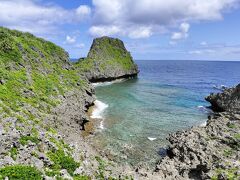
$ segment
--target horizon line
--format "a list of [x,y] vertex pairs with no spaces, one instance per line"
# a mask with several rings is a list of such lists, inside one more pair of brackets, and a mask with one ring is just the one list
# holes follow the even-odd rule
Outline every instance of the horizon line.
[[[240,58],[239,60],[208,60],[204,59],[206,60],[202,59],[132,59],[135,61],[205,61],[212,62],[210,61],[215,62],[240,62]],[[70,58],[70,60],[78,60],[82,58],[80,58]]]

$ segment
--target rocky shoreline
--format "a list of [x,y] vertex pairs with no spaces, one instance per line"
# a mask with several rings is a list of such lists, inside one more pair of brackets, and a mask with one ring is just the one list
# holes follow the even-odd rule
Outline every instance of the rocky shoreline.
[[167,150],[167,155],[157,164],[155,169],[141,166],[134,168],[126,164],[121,166],[98,152],[87,139],[83,139],[84,126],[89,120],[87,113],[88,109],[93,106],[96,99],[94,89],[90,82],[96,82],[116,79],[120,77],[132,77],[137,75],[139,71],[130,54],[121,40],[105,37],[95,39],[87,58],[74,64],[69,61],[68,54],[61,48],[52,43],[36,37],[30,34],[4,28],[0,28],[0,36],[3,40],[0,44],[0,122],[0,179],[22,177],[27,179],[33,174],[35,179],[72,179],[76,180],[83,179],[202,179],[239,179],[240,155],[239,151],[240,145],[240,85],[234,88],[225,89],[223,93],[213,94],[206,98],[212,105],[212,109],[216,112],[209,118],[205,127],[193,127],[192,129],[170,135],[169,140],[171,144]]
[[[219,109],[217,104],[229,104],[222,109],[221,112],[215,111],[209,116],[205,126],[192,127],[191,129],[183,131],[179,131],[173,134],[170,134],[168,139],[171,145],[167,149],[167,154],[161,161],[157,163],[155,169],[152,169],[146,166],[132,167],[128,167],[128,174],[135,179],[149,179],[153,180],[158,179],[200,179],[236,179],[240,178],[240,132],[240,108],[239,104],[240,100],[239,96],[240,96],[239,92],[240,84],[234,88],[227,88],[221,93],[209,95],[206,100],[211,102],[211,109],[214,110]],[[222,100],[223,96],[225,100]]]
[[171,144],[168,150],[168,156],[161,161],[156,167],[156,171],[160,178],[165,179],[236,179],[240,178],[240,112],[240,105],[239,107],[240,99],[240,85],[237,85],[236,87],[224,90],[222,93],[212,94],[205,99],[210,102],[212,110],[217,110],[221,109],[221,113],[215,111],[213,115],[209,116],[207,123],[205,127],[193,127],[192,129],[170,135],[169,140]]

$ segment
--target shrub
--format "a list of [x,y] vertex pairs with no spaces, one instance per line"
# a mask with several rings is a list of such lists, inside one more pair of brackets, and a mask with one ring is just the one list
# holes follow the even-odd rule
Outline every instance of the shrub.
[[5,179],[7,177],[11,180],[28,180],[32,179],[37,180],[43,180],[41,172],[34,167],[21,165],[16,165],[14,166],[7,166],[3,168],[0,169],[0,179]]
[[22,145],[26,145],[28,142],[29,141],[34,142],[32,143],[38,144],[39,142],[38,138],[37,137],[27,136],[23,136],[20,138],[20,142]]
[[70,175],[73,175],[73,173],[77,167],[79,167],[80,164],[74,161],[74,160],[71,156],[67,155],[66,156],[63,150],[58,150],[55,152],[48,152],[48,155],[51,160],[52,161],[54,162],[54,166],[52,168],[56,170],[57,169],[66,169]]
[[16,147],[12,147],[14,148],[11,148],[10,153],[11,157],[15,160],[16,160],[16,157],[18,153],[18,151]]

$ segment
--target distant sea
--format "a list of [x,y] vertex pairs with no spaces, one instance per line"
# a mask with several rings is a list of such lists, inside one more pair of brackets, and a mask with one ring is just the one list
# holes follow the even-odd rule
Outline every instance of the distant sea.
[[128,162],[134,165],[141,162],[153,164],[163,153],[162,148],[168,145],[167,137],[169,133],[173,133],[179,130],[184,130],[193,126],[204,125],[211,111],[206,107],[211,105],[204,100],[205,96],[212,92],[219,92],[222,87],[226,87],[233,86],[240,82],[240,62],[193,61],[155,61],[148,60],[144,61],[136,61],[139,67],[140,71],[138,78],[125,81],[120,81],[113,83],[95,84],[96,88],[97,104],[92,116],[99,119],[97,125],[97,131],[92,140],[98,149],[113,154],[115,160],[122,162]]

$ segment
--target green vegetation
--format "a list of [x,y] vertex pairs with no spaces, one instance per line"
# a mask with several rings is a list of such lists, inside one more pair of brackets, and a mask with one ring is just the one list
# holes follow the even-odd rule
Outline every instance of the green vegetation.
[[232,124],[228,123],[227,126],[232,129],[238,127],[234,124]]
[[232,155],[233,151],[232,149],[228,149],[224,150],[224,156],[226,156],[227,157]]
[[35,167],[19,165],[14,165],[16,166],[8,166],[0,169],[0,179],[3,180],[7,177],[11,180],[27,180],[31,179],[38,180],[43,180],[41,172],[36,169]]
[[104,174],[106,167],[106,162],[101,159],[100,157],[96,156],[95,158],[98,162],[98,172],[96,176],[97,180],[98,179],[104,180],[105,179]]
[[58,171],[62,169],[66,169],[70,175],[73,175],[74,170],[80,166],[80,164],[74,161],[74,160],[70,155],[66,155],[63,150],[58,150],[55,152],[51,152],[53,151],[48,152],[48,155],[52,162],[53,160],[54,164],[51,168],[55,171]]
[[[54,129],[51,123],[46,122],[46,117],[55,115],[53,109],[60,104],[62,99],[69,93],[76,95],[86,90],[88,83],[82,76],[83,73],[97,67],[103,72],[108,69],[112,69],[117,68],[123,71],[131,70],[136,67],[130,54],[125,48],[121,40],[104,37],[96,40],[87,59],[78,62],[73,65],[69,62],[68,54],[60,47],[46,40],[36,37],[31,34],[0,27],[0,111],[3,118],[12,118],[12,123],[6,122],[4,125],[5,130],[10,130],[10,127],[13,123],[20,134],[31,134],[26,136],[22,135],[19,139],[20,144],[24,146],[31,142],[37,144],[37,149],[31,152],[31,155],[37,157],[37,150],[45,154],[46,150],[39,139],[39,128],[44,128],[46,131],[46,135],[49,140],[56,145],[56,149],[48,150],[47,156],[54,164],[50,167],[44,167],[45,174],[52,177],[56,176],[57,179],[61,179],[60,174],[60,169],[66,169],[71,176],[76,180],[86,180],[91,179],[87,176],[77,175],[73,175],[75,169],[79,167],[80,163],[76,162],[71,155],[72,149],[61,140],[53,138],[58,134],[58,129]],[[10,179],[42,179],[42,173],[35,168],[28,166],[17,165],[15,166],[10,166],[0,169],[0,179],[7,177]],[[104,179],[104,173],[106,170],[106,164],[101,158],[96,157],[99,164],[97,176],[100,179]],[[15,161],[20,150],[14,147],[9,150],[10,155]]]
[[32,143],[38,144],[39,143],[39,139],[37,137],[29,136],[24,136],[20,137],[20,140],[19,140],[22,145],[26,145],[28,142],[29,141],[34,142]]
[[228,180],[234,180],[239,178],[240,176],[238,175],[237,174],[238,169],[237,168],[229,169],[222,169],[218,168],[220,169],[216,169],[216,171],[215,175],[210,179],[215,180],[220,179],[218,178],[219,174],[225,174]]
[[0,107],[7,117],[14,117],[18,116],[19,121],[26,122],[26,120],[36,120],[36,116],[25,110],[24,105],[27,104],[37,109],[43,113],[51,113],[51,109],[61,103],[60,99],[57,99],[58,95],[63,95],[67,92],[74,90],[80,90],[86,86],[86,82],[81,77],[78,72],[71,67],[67,53],[61,48],[52,43],[36,37],[28,33],[23,33],[19,31],[11,30],[0,27],[0,36],[1,40],[0,45]]
[[16,160],[16,157],[18,153],[18,151],[16,147],[12,147],[14,148],[11,148],[10,152],[10,156],[15,160]]
[[73,179],[76,180],[91,180],[91,178],[87,176],[80,175],[77,175],[73,176]]
[[236,134],[235,133],[234,138],[235,138],[240,140],[240,133]]
[[135,65],[130,54],[126,49],[122,41],[118,39],[111,38],[105,37],[101,37],[103,38],[98,38],[94,40],[93,44],[87,58],[83,59],[80,59],[75,65],[77,68],[81,70],[81,72],[87,72],[97,68],[103,73],[106,69],[121,69],[124,71],[128,71],[134,68],[136,66]]

